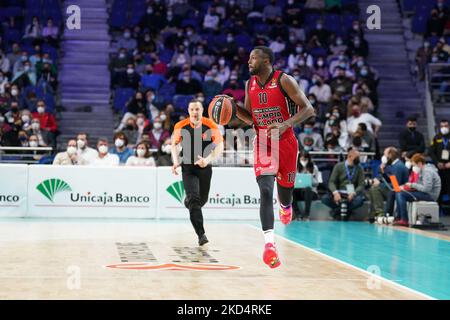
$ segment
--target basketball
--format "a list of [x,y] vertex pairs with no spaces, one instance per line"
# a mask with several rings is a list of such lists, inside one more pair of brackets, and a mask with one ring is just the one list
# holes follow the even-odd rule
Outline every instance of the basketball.
[[209,117],[216,123],[220,125],[224,125],[228,124],[231,119],[235,117],[236,109],[234,101],[229,97],[224,95],[220,95],[214,97],[210,103],[208,109],[208,113]]

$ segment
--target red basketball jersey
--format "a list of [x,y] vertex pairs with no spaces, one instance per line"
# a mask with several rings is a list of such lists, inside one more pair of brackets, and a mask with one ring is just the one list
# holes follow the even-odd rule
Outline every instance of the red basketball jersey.
[[[264,132],[267,126],[275,122],[281,123],[289,119],[295,110],[296,106],[294,102],[289,98],[281,86],[280,79],[283,72],[279,70],[275,70],[269,77],[266,84],[261,84],[258,80],[256,76],[252,76],[249,80],[248,84],[247,93],[250,100],[251,111],[254,125],[259,137],[259,135]],[[293,128],[290,128],[284,132],[281,138],[282,140],[289,136],[294,136]]]

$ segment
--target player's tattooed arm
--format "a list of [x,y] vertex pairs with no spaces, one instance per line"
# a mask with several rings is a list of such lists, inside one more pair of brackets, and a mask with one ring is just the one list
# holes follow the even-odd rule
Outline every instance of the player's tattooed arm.
[[247,90],[248,82],[247,80],[245,87],[245,93],[246,91],[244,103],[244,108],[241,107],[236,104],[236,116],[241,120],[247,124],[252,126],[253,122],[251,111],[250,100],[247,94]]
[[299,111],[292,117],[286,121],[284,123],[290,127],[298,123],[303,122],[316,115],[315,111],[313,107],[303,92],[300,88],[297,82],[293,77],[289,75],[283,74],[280,80],[283,88],[286,93],[295,104],[299,107]]

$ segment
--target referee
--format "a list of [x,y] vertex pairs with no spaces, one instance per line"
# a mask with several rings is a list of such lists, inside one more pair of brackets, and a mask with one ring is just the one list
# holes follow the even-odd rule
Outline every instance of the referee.
[[[182,178],[186,196],[184,203],[189,210],[190,220],[198,237],[200,247],[208,242],[203,225],[203,217],[201,209],[208,199],[212,174],[211,162],[222,153],[224,147],[223,142],[223,138],[216,124],[211,120],[202,116],[204,108],[200,100],[194,99],[189,104],[188,108],[189,118],[181,121],[176,124],[174,130],[171,149],[173,162],[172,171],[174,175],[178,175],[176,170],[180,165],[182,169]],[[181,162],[180,159],[180,151],[181,153]]]

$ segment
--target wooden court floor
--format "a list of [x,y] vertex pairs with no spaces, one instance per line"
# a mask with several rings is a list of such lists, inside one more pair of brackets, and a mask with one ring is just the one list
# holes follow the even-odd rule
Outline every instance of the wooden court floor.
[[382,279],[373,279],[369,274],[321,255],[277,236],[276,240],[282,263],[278,269],[269,269],[262,261],[263,236],[258,229],[246,224],[208,223],[206,227],[210,243],[206,249],[200,250],[196,244],[196,238],[189,223],[155,222],[115,222],[93,221],[80,222],[60,221],[24,221],[17,222],[1,222],[0,227],[0,299],[234,299],[424,299],[420,295]]

